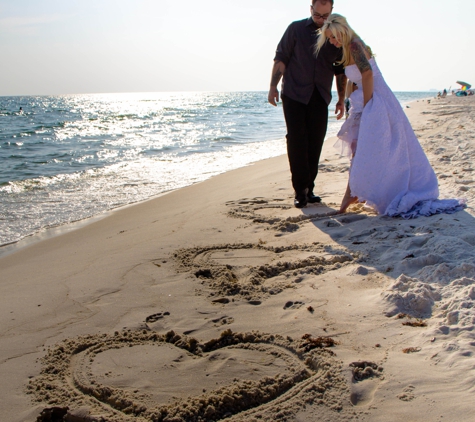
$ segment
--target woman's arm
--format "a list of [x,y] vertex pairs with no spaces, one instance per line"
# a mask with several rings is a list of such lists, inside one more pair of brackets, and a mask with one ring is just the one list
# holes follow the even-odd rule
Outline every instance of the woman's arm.
[[366,48],[360,40],[355,40],[350,43],[350,52],[355,63],[360,71],[362,78],[362,85],[364,100],[364,106],[372,98],[373,94],[373,74],[372,69],[366,54]]

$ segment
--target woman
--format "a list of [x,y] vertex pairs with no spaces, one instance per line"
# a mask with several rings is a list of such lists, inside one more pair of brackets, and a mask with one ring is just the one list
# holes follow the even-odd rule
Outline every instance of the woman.
[[331,14],[323,26],[316,48],[316,54],[327,41],[343,50],[343,63],[346,75],[358,87],[350,96],[351,107],[348,118],[343,125],[338,135],[352,157],[348,186],[339,211],[343,214],[352,203],[365,201],[380,214],[408,218],[444,212],[451,213],[464,208],[464,202],[460,200],[438,200],[439,191],[437,178],[413,131],[411,126],[397,99],[385,82],[370,50],[349,25],[343,15]]

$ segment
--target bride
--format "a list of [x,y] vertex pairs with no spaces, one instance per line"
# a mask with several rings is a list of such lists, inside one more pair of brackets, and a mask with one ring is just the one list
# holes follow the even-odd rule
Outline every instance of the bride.
[[442,212],[451,213],[464,208],[464,201],[455,199],[438,200],[439,191],[437,178],[399,102],[384,80],[370,50],[348,24],[346,18],[337,14],[331,14],[321,29],[322,33],[318,40],[316,47],[317,54],[327,40],[335,46],[343,50],[343,63],[347,78],[358,86],[350,97],[351,106],[348,118],[342,126],[338,136],[352,157],[348,185],[339,212],[344,213],[352,203],[364,201],[382,215],[412,218],[422,215],[430,215]]

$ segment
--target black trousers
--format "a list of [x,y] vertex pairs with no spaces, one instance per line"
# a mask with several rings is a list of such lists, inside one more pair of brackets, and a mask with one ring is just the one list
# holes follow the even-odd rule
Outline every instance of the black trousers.
[[328,119],[328,106],[325,101],[321,96],[317,88],[315,88],[309,103],[306,105],[282,95],[283,108],[287,129],[287,150],[291,173],[292,186],[297,193],[301,192],[308,188],[309,192],[313,192],[318,171],[318,166],[321,152],[327,129]]

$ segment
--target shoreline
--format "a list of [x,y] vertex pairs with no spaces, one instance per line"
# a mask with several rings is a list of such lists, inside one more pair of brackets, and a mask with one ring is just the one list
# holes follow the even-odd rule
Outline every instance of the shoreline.
[[164,192],[147,199],[133,203],[120,206],[97,215],[62,224],[44,229],[39,232],[31,234],[19,240],[0,245],[0,259],[3,257],[21,250],[42,241],[60,236],[67,233],[75,231],[106,218],[110,217],[114,213],[126,208],[150,201],[174,191],[175,190]]
[[[114,169],[113,161],[107,164],[107,160],[93,170],[66,171],[63,175],[61,168],[56,169],[59,173],[52,173],[53,169],[46,164],[43,177],[37,171],[31,179],[22,180],[21,175],[15,176],[16,172],[3,174],[3,179],[7,184],[1,196],[5,201],[2,207],[5,218],[0,226],[2,245],[11,245],[23,238],[29,238],[38,233],[42,234],[46,228],[57,228],[71,222],[78,222],[111,210],[152,198],[164,192],[200,181],[210,176],[206,171],[212,168],[214,174],[223,172],[238,166],[240,167],[267,157],[285,153],[285,128],[282,110],[275,109],[269,105],[263,108],[261,103],[257,108],[256,117],[250,112],[247,124],[252,130],[240,130],[241,135],[248,135],[248,140],[269,138],[256,144],[248,143],[240,145],[236,151],[232,143],[226,147],[225,143],[212,151],[208,147],[203,149],[204,154],[198,153],[200,146],[189,154],[182,150],[186,163],[175,163],[172,156],[170,163],[154,162],[153,158],[143,161],[127,161],[120,163],[120,170]],[[338,124],[330,111],[330,126],[326,136],[334,135]],[[263,117],[268,129],[258,130],[260,123],[256,125],[254,120]],[[22,119],[10,122],[20,130],[22,124],[28,126]],[[31,143],[40,142],[39,134],[32,133]],[[401,103],[412,96],[408,94],[400,98]],[[8,135],[8,118],[3,123]],[[80,144],[71,145],[71,149],[81,148]],[[38,160],[43,161],[42,153],[38,152]],[[45,144],[45,151],[55,147]],[[93,171],[94,177],[90,180],[89,171]],[[6,161],[6,171],[9,167],[9,160]],[[114,123],[109,128],[114,133]],[[114,136],[107,137],[114,143]],[[233,119],[226,114],[222,118]],[[57,119],[61,120],[62,116],[58,114]],[[259,110],[266,113],[261,116]],[[83,154],[79,152],[78,159]],[[227,154],[227,147],[231,148]],[[100,155],[100,148],[96,153]],[[239,109],[237,117],[239,122]],[[216,164],[211,164],[215,160]]]
[[[46,408],[69,406],[70,415],[84,421],[102,415],[107,420],[142,422],[161,412],[182,421],[199,414],[210,419],[246,422],[285,420],[294,422],[318,420],[382,422],[391,419],[470,421],[473,415],[475,320],[475,214],[473,206],[475,182],[471,160],[475,153],[474,100],[465,98],[419,101],[405,109],[439,178],[441,197],[466,196],[469,208],[454,214],[403,220],[377,216],[356,204],[347,215],[329,215],[338,207],[346,185],[349,161],[337,152],[332,138],[326,139],[316,189],[325,202],[295,209],[286,155],[263,160],[155,198],[112,211],[111,215],[72,231],[37,242],[0,258],[0,375],[10,381],[0,386],[0,412],[11,422],[32,421]],[[136,413],[128,411],[123,405],[134,406]]]
[[[18,240],[0,245],[0,258],[16,252],[35,243],[73,231],[107,217],[124,208],[134,206],[144,202],[151,201],[161,196],[196,184],[205,182],[210,179],[205,180],[173,190],[160,193],[149,198],[108,210],[100,214],[52,227],[42,229],[41,231],[28,235]],[[413,103],[422,102],[437,98],[426,98],[418,100],[412,101],[406,104],[404,110],[407,110]],[[242,168],[257,164],[262,161],[285,156],[285,153],[280,156],[267,158],[250,163],[240,168]],[[326,144],[336,138],[335,136],[330,136],[324,140]],[[216,177],[224,173],[220,173],[211,177]],[[232,171],[237,169],[227,170]]]
[[[132,207],[155,200],[165,195],[203,183],[211,179],[205,179],[205,180],[192,183],[192,184],[157,194],[149,198],[132,203],[122,205],[99,214],[56,226],[43,229],[36,233],[31,234],[19,240],[0,245],[0,259],[3,257],[21,250],[29,246],[45,240],[59,236],[82,228],[88,225],[109,217],[115,213],[127,208]],[[248,167],[269,160],[281,158],[287,156],[284,154],[275,157],[265,158],[231,170],[211,176],[210,178],[217,177],[223,174]],[[330,139],[335,137],[330,137]]]

